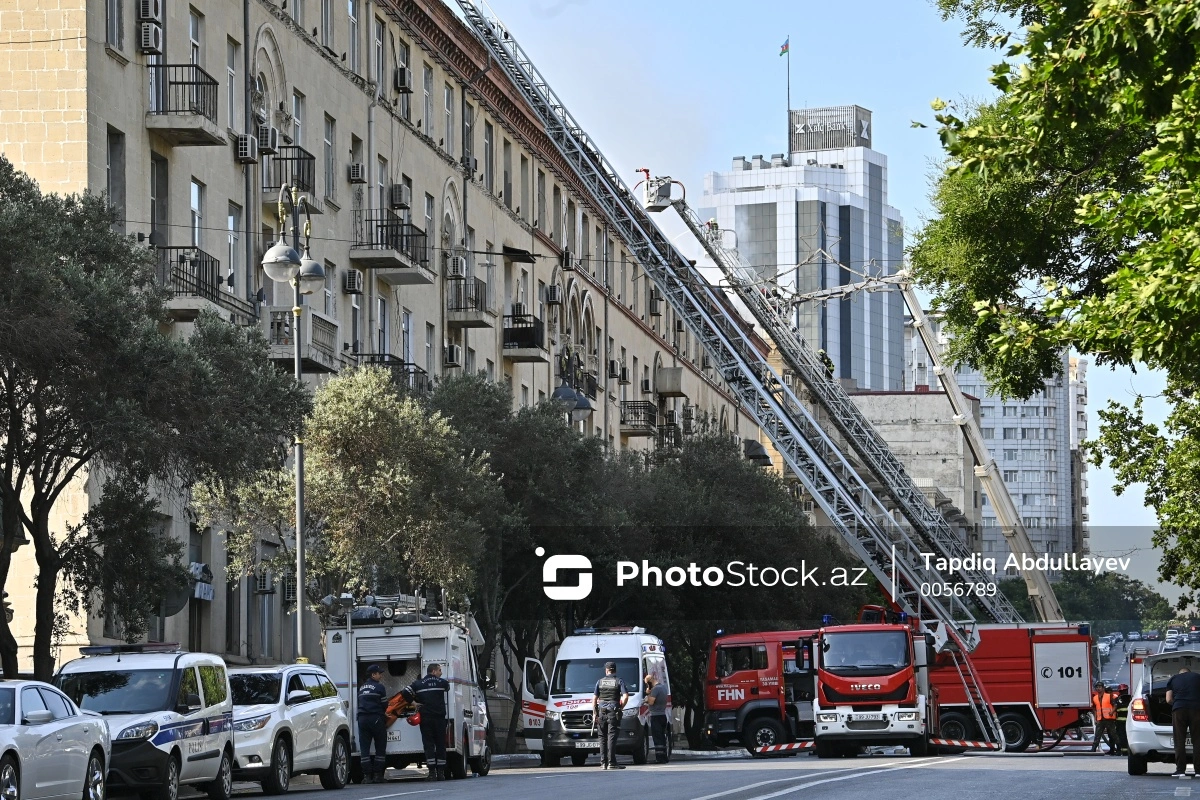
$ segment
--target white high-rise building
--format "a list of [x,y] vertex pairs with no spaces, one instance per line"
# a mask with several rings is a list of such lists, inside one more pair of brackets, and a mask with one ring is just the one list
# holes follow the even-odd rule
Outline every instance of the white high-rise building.
[[[734,157],[732,171],[708,173],[697,211],[703,220],[715,219],[728,238],[725,244],[736,246],[745,261],[762,277],[765,291],[779,290],[784,297],[850,283],[865,275],[893,274],[903,266],[903,223],[898,211],[887,204],[887,157],[872,148],[871,112],[858,106],[792,110],[789,119],[789,155]],[[801,336],[812,346],[827,351],[840,378],[853,379],[859,388],[873,390],[903,389],[903,300],[897,293],[860,293],[851,298],[796,305],[794,322]]]

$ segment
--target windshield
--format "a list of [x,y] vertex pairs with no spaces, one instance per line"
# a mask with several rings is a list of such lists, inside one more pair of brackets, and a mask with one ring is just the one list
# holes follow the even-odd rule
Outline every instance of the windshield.
[[81,708],[103,714],[141,714],[171,709],[173,696],[171,689],[175,672],[173,669],[141,670],[88,672],[59,675],[55,684]]
[[12,688],[0,688],[0,725],[11,725],[15,724],[15,690]]
[[[593,694],[598,680],[605,675],[604,667],[607,662],[614,659],[597,658],[593,659],[582,659],[560,660],[555,663],[551,686],[551,694],[555,696],[574,694]],[[626,659],[615,659],[617,674],[625,683],[627,691],[632,695],[639,691],[641,682],[638,661],[635,657]]]
[[234,706],[246,706],[260,704],[274,704],[279,702],[281,683],[281,677],[278,673],[231,674],[229,678]]
[[823,634],[821,642],[822,654],[821,659],[823,668],[836,673],[859,674],[887,674],[909,665],[910,661],[908,641],[908,635],[902,631],[863,631],[859,632],[843,632]]

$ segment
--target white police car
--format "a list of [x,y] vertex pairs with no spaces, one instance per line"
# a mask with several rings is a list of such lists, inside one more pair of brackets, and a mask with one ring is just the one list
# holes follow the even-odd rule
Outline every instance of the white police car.
[[112,751],[107,782],[111,791],[135,791],[157,800],[177,800],[180,784],[197,785],[215,800],[230,800],[234,758],[232,731],[233,706],[225,662],[212,654],[180,652],[176,644],[96,646],[80,648],[85,657],[64,664],[53,683],[81,708],[104,715],[112,735]]

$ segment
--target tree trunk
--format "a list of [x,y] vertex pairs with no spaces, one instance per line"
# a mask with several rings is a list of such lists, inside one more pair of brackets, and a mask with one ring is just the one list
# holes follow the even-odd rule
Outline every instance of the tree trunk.
[[[0,486],[0,587],[6,587],[11,566],[12,556],[22,525],[19,514],[20,497],[7,486]],[[17,641],[12,633],[5,614],[0,611],[0,665],[6,678],[14,679],[18,677],[19,667],[19,653]]]
[[55,661],[53,650],[56,617],[55,612],[55,598],[61,562],[49,530],[48,512],[36,514],[34,542],[37,549],[37,560],[39,571],[37,580],[35,605],[36,619],[33,654],[34,677],[38,680],[49,681],[54,673]]

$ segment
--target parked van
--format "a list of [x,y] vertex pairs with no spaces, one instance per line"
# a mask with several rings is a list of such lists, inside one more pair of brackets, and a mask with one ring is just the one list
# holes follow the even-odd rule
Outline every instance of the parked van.
[[83,657],[63,664],[53,683],[82,709],[104,715],[110,729],[113,744],[107,784],[110,792],[139,792],[158,800],[177,800],[180,785],[195,785],[215,800],[230,800],[235,747],[232,738],[233,706],[225,662],[217,655],[179,651],[178,644],[92,646],[80,648]]
[[[624,710],[616,746],[616,753],[631,755],[635,764],[646,764],[652,745],[649,724],[649,708],[645,703],[645,678],[652,673],[668,690],[667,714],[671,714],[670,687],[663,640],[639,627],[627,628],[579,629],[560,644],[552,671],[548,673],[537,658],[525,659],[522,689],[522,719],[526,746],[531,751],[540,752],[543,766],[559,766],[562,757],[569,755],[576,766],[582,766],[590,754],[600,753],[600,738],[594,721],[592,703],[596,682],[605,674],[604,665],[611,660],[617,664],[617,674],[626,684],[630,699]],[[671,745],[668,734],[668,760]]]

